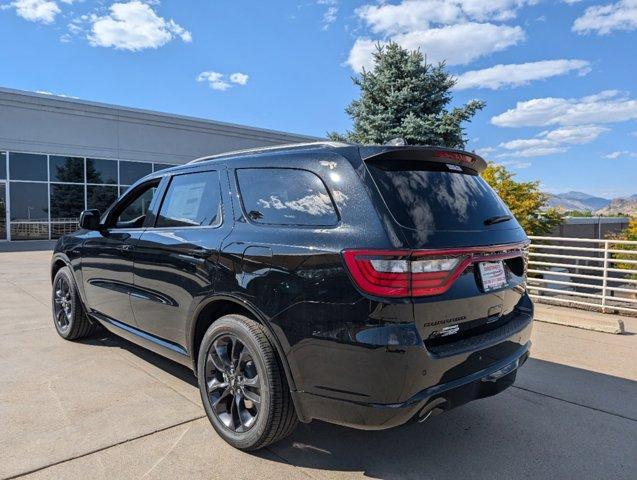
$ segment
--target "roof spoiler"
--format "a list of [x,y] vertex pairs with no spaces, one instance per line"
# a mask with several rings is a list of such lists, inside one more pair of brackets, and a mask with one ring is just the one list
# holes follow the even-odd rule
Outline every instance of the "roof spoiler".
[[477,154],[455,149],[451,149],[443,147],[425,146],[410,146],[406,147],[394,146],[361,146],[359,150],[362,159],[365,161],[373,159],[420,160],[432,161],[463,166],[472,169],[479,173],[485,170],[487,164],[485,160]]

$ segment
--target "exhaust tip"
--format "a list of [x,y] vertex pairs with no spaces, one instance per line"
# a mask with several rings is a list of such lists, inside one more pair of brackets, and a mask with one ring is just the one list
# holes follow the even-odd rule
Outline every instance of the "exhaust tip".
[[418,422],[422,423],[432,417],[440,414],[444,412],[446,400],[443,398],[438,398],[425,406],[419,413],[418,418]]

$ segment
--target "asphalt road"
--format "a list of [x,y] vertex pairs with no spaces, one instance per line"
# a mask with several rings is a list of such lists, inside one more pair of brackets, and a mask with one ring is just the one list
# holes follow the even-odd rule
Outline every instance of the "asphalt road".
[[106,333],[81,343],[66,342],[56,335],[50,315],[50,285],[48,273],[50,252],[0,253],[0,479],[17,477],[57,479],[182,478],[230,479],[345,478],[350,477],[440,479],[511,479],[518,478],[637,479],[637,319],[625,321],[629,334],[618,336],[535,322],[533,355],[521,371],[515,386],[495,397],[475,402],[422,423],[379,432],[358,431],[317,422],[301,426],[291,437],[254,455],[236,451],[219,439],[205,417],[191,371]]

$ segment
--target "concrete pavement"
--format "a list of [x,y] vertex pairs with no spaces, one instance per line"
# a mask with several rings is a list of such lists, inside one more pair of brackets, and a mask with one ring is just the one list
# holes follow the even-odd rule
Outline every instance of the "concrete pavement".
[[256,454],[238,452],[219,439],[205,417],[191,371],[106,333],[81,343],[66,342],[56,335],[50,316],[50,284],[48,271],[50,252],[0,253],[0,478],[109,478],[258,478],[262,479],[367,477],[395,479],[404,478],[637,478],[637,337],[633,322],[626,320],[626,335],[612,335],[535,322],[533,356],[520,372],[516,385],[496,397],[480,400],[426,422],[381,432],[363,432],[317,422],[301,426],[291,437]]

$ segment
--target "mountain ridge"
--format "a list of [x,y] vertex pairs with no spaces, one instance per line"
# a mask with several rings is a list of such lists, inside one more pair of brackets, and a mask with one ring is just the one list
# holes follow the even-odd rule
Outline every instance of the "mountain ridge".
[[567,211],[576,210],[601,215],[615,215],[620,214],[637,215],[637,193],[626,197],[620,197],[609,199],[588,194],[584,192],[572,191],[563,193],[557,194],[549,194],[548,206],[563,211]]

